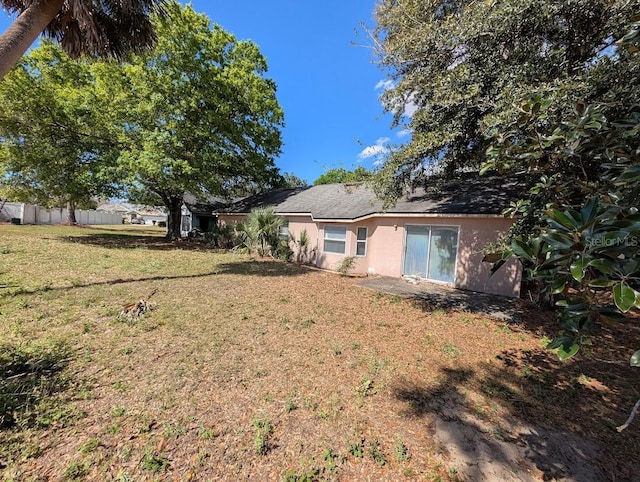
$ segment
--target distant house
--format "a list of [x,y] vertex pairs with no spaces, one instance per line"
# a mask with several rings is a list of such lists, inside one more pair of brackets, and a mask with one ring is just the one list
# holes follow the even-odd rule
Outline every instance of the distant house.
[[162,207],[147,206],[123,202],[101,202],[95,210],[99,211],[117,214],[121,214],[125,222],[130,223],[134,220],[138,220],[140,223],[151,225],[167,221],[167,217],[166,210]]
[[225,201],[219,198],[208,196],[204,199],[199,199],[190,193],[184,195],[184,201],[182,209],[181,232],[182,236],[187,236],[190,231],[197,230],[203,233],[210,232],[217,223],[217,210],[226,205]]
[[408,276],[465,289],[494,294],[516,297],[520,294],[521,268],[519,262],[510,262],[490,278],[490,266],[482,262],[484,246],[508,230],[513,221],[499,214],[515,197],[519,189],[517,183],[494,177],[471,178],[448,184],[439,191],[431,193],[421,189],[399,199],[395,206],[385,209],[369,187],[364,185],[334,184],[274,190],[246,198],[218,210],[219,222],[233,223],[243,218],[254,208],[273,206],[278,214],[286,218],[288,233],[293,240],[298,239],[304,229],[312,243],[313,253],[309,261],[321,268],[334,269],[348,255],[356,258],[355,273],[376,274],[394,277]]

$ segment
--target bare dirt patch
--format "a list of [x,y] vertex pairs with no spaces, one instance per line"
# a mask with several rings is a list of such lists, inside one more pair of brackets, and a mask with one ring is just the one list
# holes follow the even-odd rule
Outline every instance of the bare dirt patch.
[[[483,480],[601,479],[634,480],[640,437],[639,423],[620,435],[615,430],[638,397],[637,374],[622,361],[640,342],[637,329],[632,326],[606,328],[601,345],[563,365],[541,347],[541,338],[556,329],[549,314],[525,306],[521,323],[509,324],[471,313],[426,310],[407,300],[358,288],[357,280],[277,262],[256,260],[199,249],[154,249],[141,242],[99,243],[100,229],[4,227],[0,233],[2,344],[26,344],[64,341],[74,352],[62,371],[70,382],[47,424],[28,423],[29,417],[18,416],[14,425],[0,430],[0,463],[6,480],[153,480],[414,480]],[[117,319],[122,306],[154,291],[155,309],[132,321]],[[90,243],[77,238],[92,235]]]

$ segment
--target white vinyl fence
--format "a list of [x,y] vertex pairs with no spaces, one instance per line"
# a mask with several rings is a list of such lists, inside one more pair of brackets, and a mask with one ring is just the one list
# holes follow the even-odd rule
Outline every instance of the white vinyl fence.
[[[62,208],[46,209],[40,206],[21,203],[6,203],[3,205],[0,201],[0,222],[5,222],[15,218],[20,219],[20,224],[59,224],[67,221],[67,208]],[[122,215],[92,210],[75,210],[76,220],[79,224],[97,225],[122,224]]]

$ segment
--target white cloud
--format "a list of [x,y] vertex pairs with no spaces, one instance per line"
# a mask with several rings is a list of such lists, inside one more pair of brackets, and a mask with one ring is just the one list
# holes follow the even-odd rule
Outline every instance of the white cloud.
[[372,157],[376,157],[380,156],[389,152],[389,148],[383,144],[387,143],[390,139],[387,137],[382,137],[377,139],[374,145],[368,146],[361,151],[358,155],[358,159],[361,160],[367,159]]
[[403,112],[404,116],[411,118],[415,113],[418,109],[418,106],[411,100],[410,99],[404,107],[404,111]]
[[401,130],[397,133],[397,137],[401,138],[404,137],[411,135],[411,129],[406,128]]
[[394,82],[391,80],[386,79],[388,80],[379,80],[375,86],[375,90],[379,90],[380,89],[384,90],[388,90],[394,87]]

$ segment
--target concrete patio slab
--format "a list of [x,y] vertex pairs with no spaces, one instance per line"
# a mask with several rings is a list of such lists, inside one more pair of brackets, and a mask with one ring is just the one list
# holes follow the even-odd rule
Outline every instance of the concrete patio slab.
[[387,277],[371,277],[363,280],[358,286],[418,301],[433,309],[438,309],[456,311],[465,311],[483,314],[494,319],[507,322],[519,322],[521,318],[515,299],[511,298],[452,288],[444,285],[422,281],[416,284],[402,279]]

